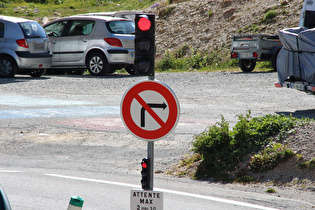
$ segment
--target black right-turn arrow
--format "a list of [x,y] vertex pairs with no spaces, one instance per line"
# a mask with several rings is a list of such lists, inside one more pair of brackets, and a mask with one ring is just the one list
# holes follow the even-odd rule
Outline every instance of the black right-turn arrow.
[[[149,103],[148,104],[149,107],[154,108],[160,108],[164,110],[166,110],[164,109],[168,106],[163,102],[163,104]],[[141,112],[141,127],[145,127],[145,111],[146,111],[144,107],[142,107]]]

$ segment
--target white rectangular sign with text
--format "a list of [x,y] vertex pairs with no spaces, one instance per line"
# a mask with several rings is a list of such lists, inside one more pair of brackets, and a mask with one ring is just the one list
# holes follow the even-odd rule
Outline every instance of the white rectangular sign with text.
[[163,210],[163,194],[162,192],[154,191],[134,190],[131,190],[130,197],[130,210]]

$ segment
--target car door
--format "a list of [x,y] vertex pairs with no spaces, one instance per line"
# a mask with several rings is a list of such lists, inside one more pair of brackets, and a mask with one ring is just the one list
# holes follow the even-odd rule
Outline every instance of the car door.
[[60,46],[60,51],[62,55],[59,60],[63,63],[69,62],[74,63],[72,62],[77,62],[78,65],[84,65],[85,61],[84,54],[92,38],[92,31],[94,27],[96,21],[92,20],[72,20],[71,25],[67,31],[65,35],[62,39],[62,43]]
[[64,35],[67,24],[68,26],[69,21],[65,20],[61,21],[58,21],[44,27],[45,30],[49,37],[49,38],[51,45],[51,50],[53,54],[53,58],[52,65],[53,66],[57,65],[57,62],[60,62],[60,57],[61,52],[60,49],[60,45],[62,45],[62,39]]

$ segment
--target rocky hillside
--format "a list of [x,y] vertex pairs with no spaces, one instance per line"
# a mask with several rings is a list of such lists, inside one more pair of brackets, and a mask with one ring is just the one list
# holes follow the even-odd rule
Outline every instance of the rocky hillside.
[[[190,45],[197,49],[210,51],[219,49],[230,50],[231,36],[238,33],[247,34],[259,33],[270,34],[275,34],[281,29],[298,26],[301,9],[303,4],[303,0],[211,0],[192,0],[168,5],[163,1],[145,10],[145,12],[151,12],[157,14],[156,29],[157,56],[161,55],[167,49],[176,49],[184,45]],[[268,12],[272,14],[268,16]]]

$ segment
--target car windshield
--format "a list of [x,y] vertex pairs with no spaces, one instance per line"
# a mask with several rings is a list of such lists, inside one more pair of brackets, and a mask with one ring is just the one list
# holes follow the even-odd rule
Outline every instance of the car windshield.
[[36,22],[22,22],[24,23],[19,23],[19,25],[21,28],[26,38],[45,38],[46,36],[45,30]]
[[111,33],[118,34],[133,34],[135,31],[135,25],[133,21],[110,21],[105,23],[108,29]]

